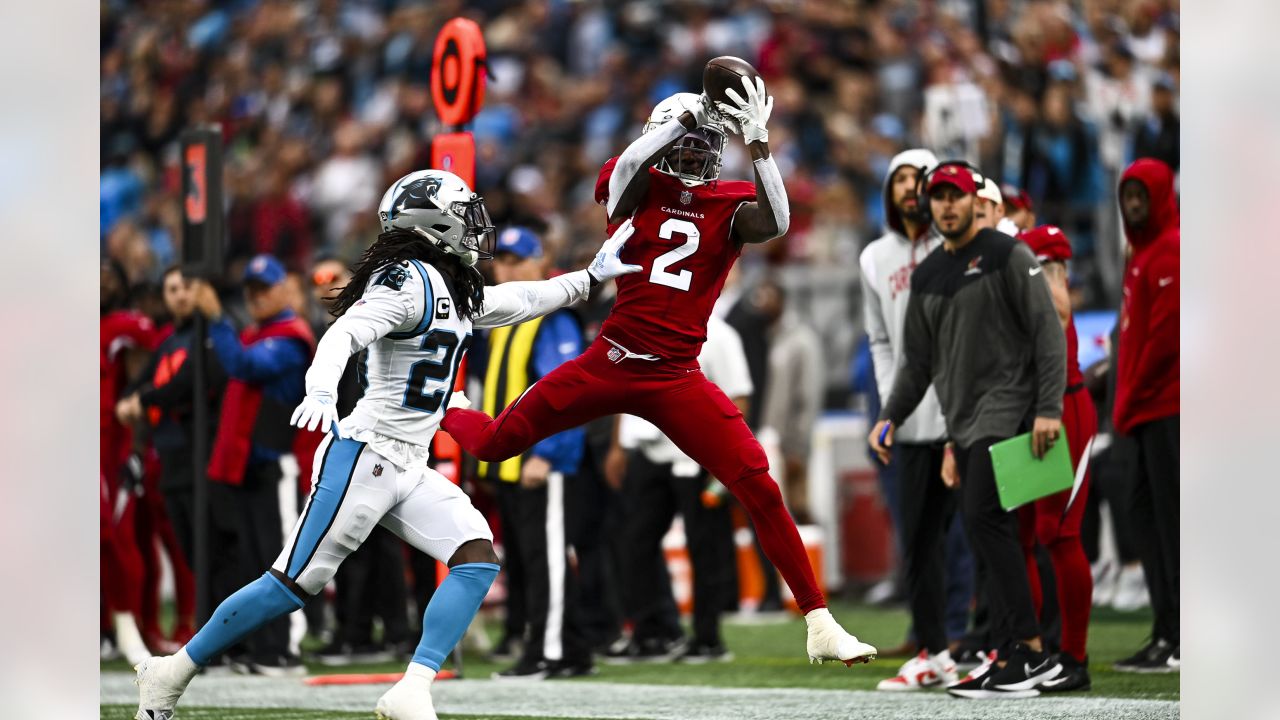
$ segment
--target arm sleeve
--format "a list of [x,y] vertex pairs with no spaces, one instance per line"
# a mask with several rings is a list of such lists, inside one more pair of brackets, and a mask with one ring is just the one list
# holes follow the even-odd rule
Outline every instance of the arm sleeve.
[[[533,368],[538,378],[544,377],[566,362],[575,358],[581,353],[583,345],[582,336],[573,319],[563,314],[548,317],[538,335],[533,350]],[[585,431],[580,428],[573,428],[546,438],[532,446],[528,454],[547,459],[557,470],[571,472],[575,459],[580,458],[582,445]]]
[[1031,337],[1037,385],[1035,411],[1036,417],[1060,418],[1066,386],[1066,339],[1047,284],[1040,272],[1032,273],[1041,267],[1024,243],[1015,243],[1005,270],[1011,290],[1015,312],[1022,316],[1018,319]]
[[223,367],[229,376],[248,382],[263,382],[289,371],[306,365],[308,359],[305,347],[298,341],[285,338],[267,338],[245,347],[228,321],[224,319],[210,325],[209,334],[213,349]]
[[868,337],[878,395],[883,407],[893,386],[895,371],[894,356],[879,294],[874,284],[877,270],[870,246],[860,256],[862,290],[863,294],[864,324]]
[[484,306],[472,323],[478,328],[490,328],[516,324],[545,315],[558,309],[585,300],[590,290],[590,278],[585,269],[542,281],[510,282],[484,288]]
[[612,218],[625,191],[639,172],[648,172],[647,161],[666,145],[672,144],[688,131],[677,117],[642,135],[630,144],[618,158],[609,180],[609,193],[606,205],[607,216]]
[[313,362],[306,375],[306,390],[309,395],[316,391],[324,392],[336,397],[337,387],[350,357],[385,335],[405,326],[414,327],[427,310],[415,306],[412,291],[397,291],[382,285],[374,285],[366,291],[363,297],[331,325],[320,340]]
[[1177,376],[1180,359],[1179,345],[1180,339],[1180,261],[1176,254],[1171,253],[1153,260],[1145,272],[1145,278],[1140,291],[1146,296],[1144,304],[1133,304],[1138,307],[1148,307],[1149,313],[1146,322],[1145,340],[1139,352],[1136,365],[1136,378],[1159,378]]
[[880,418],[892,421],[895,427],[900,427],[922,400],[931,382],[932,368],[932,337],[921,294],[913,289],[908,304],[904,325],[903,341],[904,347],[904,363],[897,371],[891,391],[883,406]]

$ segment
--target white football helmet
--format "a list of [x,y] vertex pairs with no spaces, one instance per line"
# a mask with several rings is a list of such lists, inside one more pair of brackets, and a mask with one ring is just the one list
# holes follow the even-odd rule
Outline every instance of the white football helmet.
[[[685,134],[655,166],[659,171],[677,178],[690,187],[703,184],[718,179],[726,133],[722,123],[712,120]],[[678,93],[663,100],[655,106],[643,128],[644,133],[684,114],[687,103],[702,103],[702,97],[693,93]]]
[[431,169],[413,172],[401,178],[387,190],[379,205],[378,214],[383,232],[396,228],[408,229],[429,239],[443,251],[456,255],[467,265],[474,265],[481,259],[491,259],[496,231],[483,200],[461,178],[447,171]]

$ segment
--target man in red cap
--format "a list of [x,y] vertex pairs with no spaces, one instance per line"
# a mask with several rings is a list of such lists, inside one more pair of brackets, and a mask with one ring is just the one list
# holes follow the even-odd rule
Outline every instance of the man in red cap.
[[1039,689],[1048,692],[1087,690],[1092,685],[1087,670],[1086,640],[1092,601],[1092,573],[1079,536],[1089,490],[1088,461],[1098,422],[1096,409],[1085,387],[1078,360],[1078,340],[1073,320],[1066,265],[1073,252],[1066,235],[1057,226],[1045,225],[1022,232],[1018,237],[1029,246],[1040,263],[1059,319],[1066,332],[1067,387],[1063,403],[1063,422],[1076,479],[1074,487],[1019,508],[1020,534],[1033,598],[1038,614],[1042,606],[1042,592],[1035,552],[1037,540],[1049,552],[1056,581],[1058,604],[1061,614],[1061,652],[1057,658],[1064,668],[1059,676],[1043,683]]
[[1036,217],[1033,205],[1030,197],[1026,191],[1011,184],[1005,183],[999,187],[1003,198],[1005,218],[1009,220],[1022,231],[1029,230],[1036,225]]
[[1040,457],[1059,437],[1066,378],[1066,341],[1038,262],[1027,247],[1010,236],[974,222],[979,181],[971,167],[958,163],[943,163],[931,173],[926,187],[933,223],[944,239],[941,250],[935,250],[913,272],[903,335],[906,356],[869,441],[883,462],[889,459],[895,431],[914,410],[933,383],[955,451],[964,521],[975,554],[987,569],[993,644],[999,644],[987,664],[947,691],[954,696],[977,699],[1035,697],[1038,685],[1057,676],[1061,668],[1043,649],[1015,517],[1000,506],[989,448],[994,444],[1031,429],[1033,450]]
[[1136,438],[1139,450],[1139,466],[1131,511],[1155,618],[1149,645],[1116,665],[1117,670],[1136,672],[1167,672],[1177,670],[1180,664],[1179,573],[1180,466],[1179,461],[1180,397],[1179,293],[1180,277],[1180,216],[1170,166],[1150,158],[1137,160],[1123,174],[1119,192],[1124,229],[1133,252],[1125,271],[1116,366],[1116,393],[1112,420],[1117,432]]

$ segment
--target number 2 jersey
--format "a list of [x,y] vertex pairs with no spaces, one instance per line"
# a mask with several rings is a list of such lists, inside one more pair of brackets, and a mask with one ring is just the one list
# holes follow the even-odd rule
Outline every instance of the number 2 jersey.
[[537,282],[515,282],[485,288],[483,305],[472,321],[457,314],[451,285],[435,267],[420,260],[406,260],[373,273],[361,298],[338,319],[322,337],[306,380],[308,395],[319,389],[336,396],[337,385],[349,357],[365,350],[357,370],[365,392],[351,413],[340,422],[343,430],[352,437],[369,443],[383,456],[405,467],[426,463],[427,448],[446,409],[457,371],[471,340],[473,326],[482,328],[516,324],[584,299],[589,291],[589,278],[584,270]]
[[[600,334],[633,352],[653,354],[669,360],[695,362],[706,339],[708,319],[729,271],[741,252],[741,245],[732,235],[734,214],[744,203],[756,201],[756,186],[748,181],[720,180],[691,187],[651,166],[648,187],[633,217],[635,232],[620,253],[624,263],[641,265],[644,270],[617,278],[617,298],[611,313],[603,325]],[[595,200],[603,205],[608,199],[609,181],[618,158],[607,160],[596,182]],[[608,231],[612,233],[617,224],[609,224]]]

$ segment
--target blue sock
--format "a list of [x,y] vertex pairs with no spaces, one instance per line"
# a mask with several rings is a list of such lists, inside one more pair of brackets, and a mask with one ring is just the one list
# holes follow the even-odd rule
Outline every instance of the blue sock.
[[443,661],[461,639],[480,607],[482,602],[499,571],[499,565],[491,563],[466,563],[453,567],[433,595],[424,613],[422,638],[413,657],[413,661],[438,671]]
[[304,602],[288,589],[277,579],[268,573],[243,587],[221,603],[208,621],[185,646],[188,654],[197,665],[204,666],[237,641],[273,619],[303,607]]

